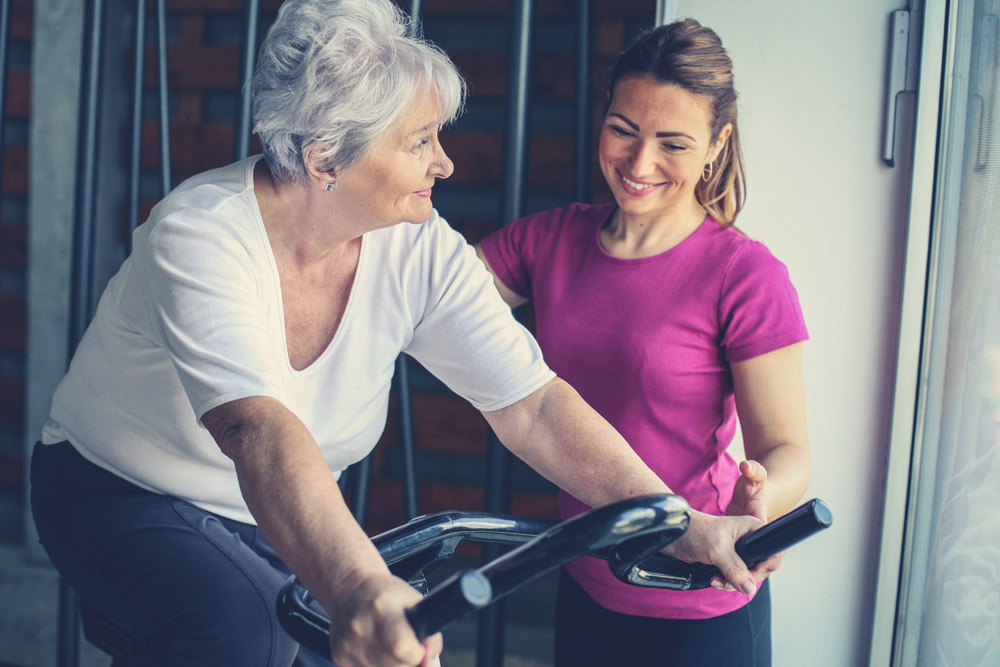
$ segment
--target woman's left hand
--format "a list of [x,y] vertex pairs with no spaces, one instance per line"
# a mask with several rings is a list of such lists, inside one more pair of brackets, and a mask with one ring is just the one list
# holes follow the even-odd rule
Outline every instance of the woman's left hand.
[[767,481],[767,469],[761,464],[752,460],[746,460],[739,464],[739,468],[741,475],[735,486],[732,499],[726,510],[726,516],[751,515],[766,523],[769,519],[767,509],[766,485]]
[[[750,515],[766,523],[769,519],[767,508],[767,470],[762,464],[752,460],[746,460],[739,464],[741,475],[736,484],[732,499],[726,510],[727,516]],[[751,569],[751,573],[757,583],[764,580],[781,565],[785,551],[767,559]],[[721,578],[715,578],[712,582],[713,586],[721,590],[736,590]]]

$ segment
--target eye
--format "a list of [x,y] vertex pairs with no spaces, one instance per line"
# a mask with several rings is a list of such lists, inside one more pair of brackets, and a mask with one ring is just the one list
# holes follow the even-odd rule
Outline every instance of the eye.
[[630,137],[634,135],[624,128],[620,126],[614,125],[609,124],[608,127],[614,134],[620,137]]
[[410,148],[410,152],[414,153],[418,153],[422,151],[425,146],[429,143],[430,139],[426,137]]

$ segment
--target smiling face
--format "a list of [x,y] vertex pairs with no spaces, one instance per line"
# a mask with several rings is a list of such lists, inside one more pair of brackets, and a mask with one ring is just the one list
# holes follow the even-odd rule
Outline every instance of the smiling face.
[[437,93],[420,89],[402,112],[397,121],[374,140],[363,157],[353,166],[337,178],[336,194],[341,203],[350,208],[349,214],[369,228],[387,227],[402,222],[422,223],[430,217],[432,211],[431,194],[436,178],[447,178],[453,172],[453,164],[439,143],[438,135],[442,119]]
[[706,164],[714,160],[731,132],[731,125],[724,126],[715,144],[711,142],[711,112],[709,100],[672,84],[661,84],[648,76],[624,78],[617,83],[600,135],[599,158],[601,168],[623,216],[640,219],[654,220],[674,215],[687,216],[702,209],[695,196],[695,190]]

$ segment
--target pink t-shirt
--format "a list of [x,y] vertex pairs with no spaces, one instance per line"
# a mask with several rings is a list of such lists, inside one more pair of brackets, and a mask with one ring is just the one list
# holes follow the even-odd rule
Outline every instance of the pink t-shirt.
[[[736,409],[729,363],[748,359],[808,339],[797,295],[784,265],[762,244],[707,218],[690,237],[661,255],[637,259],[616,258],[603,250],[598,233],[615,206],[573,205],[519,219],[483,240],[481,246],[492,268],[507,287],[534,302],[538,339],[549,366],[580,393],[583,399],[614,425],[647,464],[696,510],[718,515],[724,514],[739,475],[736,462],[726,452],[736,429]],[[569,564],[568,571],[597,602],[617,612],[663,618],[705,618],[718,616],[743,606],[750,600],[742,594],[711,589],[680,592],[637,588],[617,581],[602,560],[586,557]],[[589,508],[563,491],[559,499],[563,516],[570,517]]]

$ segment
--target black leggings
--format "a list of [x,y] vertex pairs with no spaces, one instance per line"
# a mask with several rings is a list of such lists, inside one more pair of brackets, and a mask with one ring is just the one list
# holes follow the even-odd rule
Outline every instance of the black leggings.
[[55,566],[82,598],[132,640],[131,659],[113,663],[150,667],[216,667],[234,665],[242,667],[314,667],[333,664],[326,658],[299,646],[279,626],[275,610],[276,593],[290,573],[255,526],[216,516],[179,499],[147,492],[85,460],[69,443],[36,446],[32,461],[31,500],[40,539]]
[[769,586],[766,580],[751,602],[739,609],[718,617],[698,620],[666,619],[627,615],[608,610],[598,604],[563,570],[560,580],[557,610],[555,658],[555,667],[698,667],[713,666],[766,667],[771,664],[770,607]]

